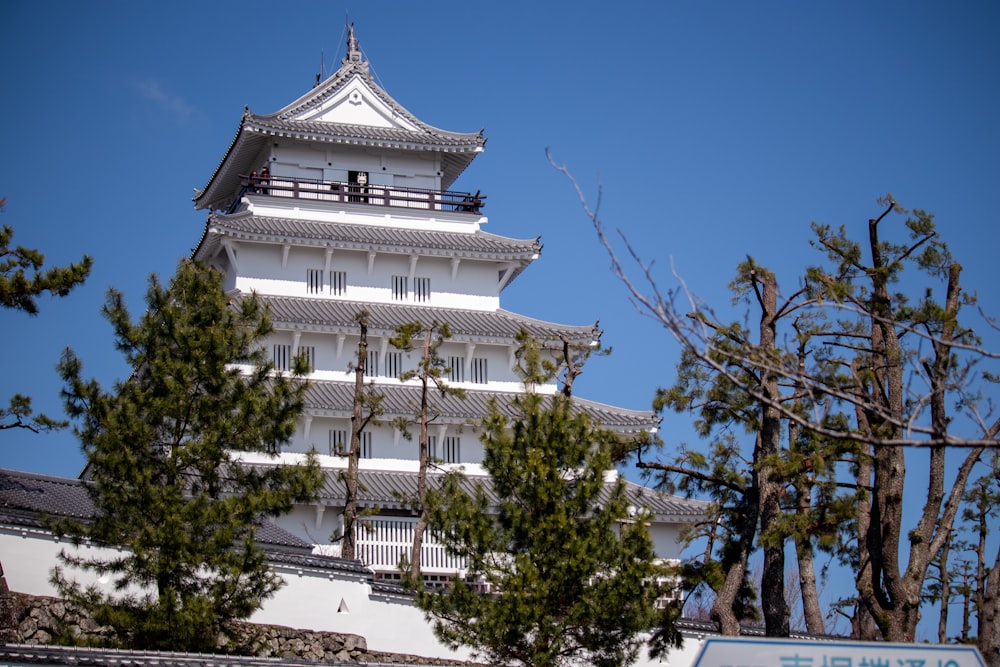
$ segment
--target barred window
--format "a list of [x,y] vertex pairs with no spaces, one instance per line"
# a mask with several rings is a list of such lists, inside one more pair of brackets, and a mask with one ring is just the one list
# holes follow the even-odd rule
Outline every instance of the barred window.
[[329,432],[329,455],[347,455],[349,452],[349,445],[348,432],[345,430],[339,430],[331,429]]
[[307,269],[307,292],[311,294],[322,294],[324,289],[323,278],[323,269]]
[[375,377],[379,375],[379,351],[368,351],[367,360],[365,370],[365,377]]
[[414,279],[414,300],[418,302],[425,302],[429,300],[431,292],[430,282],[430,278],[418,278],[420,277]]
[[445,462],[448,463],[458,463],[460,460],[460,437],[444,437],[443,457]]
[[346,295],[347,287],[346,271],[330,271],[330,295],[341,296]]
[[305,361],[309,372],[315,371],[316,349],[314,346],[301,346],[298,353]]
[[395,300],[406,300],[408,293],[408,276],[403,276],[395,275],[391,277],[392,283],[392,298]]
[[438,460],[438,440],[437,436],[428,436],[428,457],[432,460]]
[[[281,371],[290,371],[294,369],[294,358],[292,355],[292,346],[285,344],[275,344],[273,347],[273,355],[272,360],[275,369]],[[316,349],[314,346],[301,346],[298,351],[298,355],[304,358],[309,372],[315,371]]]
[[385,372],[385,376],[388,377],[398,378],[402,371],[402,352],[386,352],[384,360]]
[[[346,456],[350,455],[350,433],[346,430],[331,429],[329,432],[329,455]],[[361,435],[360,450],[359,454],[361,458],[372,458],[373,446],[372,432],[363,431]]]
[[459,383],[465,381],[464,366],[464,357],[460,356],[450,356],[448,359],[448,364],[450,368],[449,379],[452,382]]
[[471,361],[471,382],[475,383],[484,384],[488,382],[487,363],[487,358],[473,358]]
[[291,345],[283,344],[275,344],[273,347],[273,364],[275,369],[281,371],[287,371],[291,369],[292,365]]

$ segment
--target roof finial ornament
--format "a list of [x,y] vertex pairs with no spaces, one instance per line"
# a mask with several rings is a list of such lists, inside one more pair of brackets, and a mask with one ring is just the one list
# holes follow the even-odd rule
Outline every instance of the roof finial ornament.
[[354,32],[354,24],[350,23],[348,26],[347,49],[347,53],[343,63],[346,64],[349,62],[361,62],[362,58],[360,47]]

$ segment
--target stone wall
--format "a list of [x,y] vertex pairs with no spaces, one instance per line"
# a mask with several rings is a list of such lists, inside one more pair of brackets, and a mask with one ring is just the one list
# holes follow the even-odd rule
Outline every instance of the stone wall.
[[[442,665],[466,666],[476,664],[471,662],[368,651],[365,638],[357,635],[331,632],[302,630],[281,626],[241,623],[236,626],[241,640],[248,640],[258,647],[257,656],[316,661],[348,661],[362,663],[372,662],[411,665]],[[0,569],[0,622],[6,623],[6,627],[0,625],[0,643],[48,645],[67,633],[73,638],[72,643],[79,645],[101,645],[111,638],[110,629],[100,626],[83,611],[57,598],[28,595],[8,592]]]

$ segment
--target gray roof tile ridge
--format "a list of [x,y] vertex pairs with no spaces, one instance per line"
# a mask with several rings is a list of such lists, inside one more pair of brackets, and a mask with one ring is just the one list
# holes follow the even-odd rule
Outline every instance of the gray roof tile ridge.
[[[510,237],[493,233],[480,229],[470,232],[439,230],[413,229],[404,230],[360,223],[346,223],[338,221],[309,219],[275,216],[258,215],[248,210],[233,213],[213,212],[209,214],[209,223],[224,225],[228,222],[258,220],[266,222],[282,222],[314,225],[344,229],[360,229],[380,232],[388,229],[394,232],[404,231],[417,232],[433,237],[437,236],[455,238],[478,237],[515,245],[523,245],[531,248],[537,252],[541,250],[538,236],[534,239]],[[424,209],[414,209],[419,211]]]

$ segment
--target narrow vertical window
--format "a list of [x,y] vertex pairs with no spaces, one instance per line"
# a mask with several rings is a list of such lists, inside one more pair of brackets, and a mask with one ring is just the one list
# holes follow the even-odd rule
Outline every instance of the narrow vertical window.
[[330,271],[330,294],[336,296],[342,296],[346,294],[347,286],[346,271]]
[[471,382],[475,383],[484,384],[488,382],[487,365],[487,358],[473,358],[471,361]]
[[400,376],[402,369],[402,352],[387,352],[384,357],[385,375],[387,377],[397,378]]
[[306,363],[309,372],[315,371],[316,349],[314,346],[303,346],[299,348],[298,355],[304,359]]
[[414,278],[414,300],[418,302],[425,302],[429,300],[431,292],[430,282],[430,278]]
[[437,436],[428,436],[428,455],[429,459],[434,460],[439,460],[438,455],[438,440]]
[[378,351],[369,351],[368,354],[365,370],[365,376],[370,377],[375,377],[379,375],[379,355]]
[[373,458],[373,440],[371,432],[364,431],[361,433],[360,452],[360,457],[368,459]]
[[275,369],[281,371],[288,371],[291,367],[291,345],[275,344],[273,347],[273,355],[272,360]]
[[395,300],[406,300],[408,293],[408,276],[393,275],[392,278],[392,298]]
[[446,463],[460,463],[460,437],[445,437],[444,439],[443,458]]
[[464,357],[460,356],[451,356],[448,359],[448,363],[450,368],[449,377],[449,381],[457,383],[465,381],[464,366]]
[[339,430],[331,429],[329,432],[329,455],[345,455],[349,454],[349,442],[346,430]]
[[324,289],[323,278],[323,269],[307,269],[307,292],[311,294],[322,294]]

